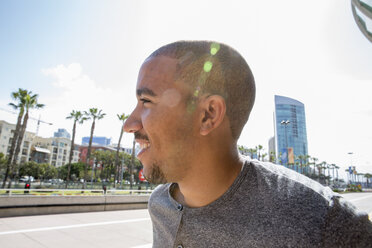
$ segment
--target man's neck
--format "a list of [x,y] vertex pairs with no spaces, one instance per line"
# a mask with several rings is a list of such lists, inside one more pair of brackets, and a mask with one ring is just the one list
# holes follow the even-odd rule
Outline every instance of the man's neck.
[[216,156],[214,159],[206,161],[200,161],[199,166],[195,166],[192,168],[193,172],[188,174],[184,179],[176,183],[178,184],[173,193],[173,197],[179,202],[189,207],[200,207],[208,205],[223,195],[231,186],[239,174],[244,163],[237,153],[235,154],[231,154],[227,156]]

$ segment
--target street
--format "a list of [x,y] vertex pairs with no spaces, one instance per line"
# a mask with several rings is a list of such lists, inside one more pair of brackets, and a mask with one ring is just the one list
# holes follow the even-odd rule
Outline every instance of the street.
[[23,247],[32,248],[51,247],[56,248],[77,247],[81,248],[88,247],[108,247],[113,248],[117,247],[124,248],[130,247],[140,248],[151,247],[152,239],[152,230],[150,218],[147,209],[143,210],[130,210],[82,213],[50,215],[0,218],[0,247],[4,248],[8,248],[12,247],[16,248]]
[[[140,248],[151,247],[152,239],[152,230],[150,218],[147,210],[125,210],[123,211],[114,211],[83,213],[50,215],[0,218],[0,247],[5,248],[17,247],[38,248],[52,247],[55,248],[77,247],[81,248],[90,247],[103,247]],[[341,195],[355,205],[361,210],[367,212],[371,217],[372,213],[372,193],[351,193]]]

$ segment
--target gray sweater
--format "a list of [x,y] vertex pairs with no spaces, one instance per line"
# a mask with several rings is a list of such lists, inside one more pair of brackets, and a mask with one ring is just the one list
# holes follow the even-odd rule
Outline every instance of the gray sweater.
[[334,193],[329,189],[310,179],[293,171],[277,165],[255,161],[247,161],[243,169],[232,185],[220,198],[206,206],[198,208],[190,208],[182,205],[175,201],[171,195],[177,184],[167,184],[158,186],[150,197],[149,204],[149,210],[153,225],[153,247],[186,247],[314,247],[372,247],[372,225],[365,213],[359,213],[354,206],[347,202],[339,195]]

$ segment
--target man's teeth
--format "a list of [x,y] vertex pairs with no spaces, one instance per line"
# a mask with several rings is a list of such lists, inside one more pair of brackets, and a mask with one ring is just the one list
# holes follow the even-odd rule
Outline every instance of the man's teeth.
[[141,149],[145,149],[149,147],[150,147],[150,143],[144,143],[140,144],[140,146]]

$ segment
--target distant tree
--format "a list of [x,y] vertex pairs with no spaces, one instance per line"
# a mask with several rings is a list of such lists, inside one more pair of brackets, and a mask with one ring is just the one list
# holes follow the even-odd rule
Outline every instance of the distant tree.
[[88,147],[86,164],[84,172],[84,180],[83,189],[87,188],[86,187],[86,183],[88,176],[87,170],[90,163],[91,152],[92,142],[95,126],[96,119],[97,120],[103,119],[106,114],[101,112],[103,111],[96,108],[90,108],[89,111],[90,112],[84,111],[84,114],[88,121],[90,119],[92,120],[92,124],[91,129],[89,143]]
[[57,169],[53,166],[49,164],[43,163],[44,164],[39,164],[33,161],[22,164],[21,163],[19,174],[20,172],[20,176],[31,176],[35,178],[36,179],[51,179],[56,177],[57,175]]
[[315,178],[316,172],[317,164],[316,164],[318,160],[318,158],[314,157],[311,158],[313,162],[312,161],[313,167],[313,174]]
[[2,175],[2,171],[6,169],[7,160],[5,155],[4,154],[0,152],[0,175]]
[[130,173],[131,177],[130,178],[130,189],[134,188],[133,187],[134,172],[135,160],[135,139],[133,139],[133,143],[132,150],[131,158]]
[[260,160],[261,160],[261,152],[263,148],[263,146],[262,145],[258,145],[257,147],[256,145],[256,151],[258,155],[257,154],[257,159]]
[[52,165],[44,163],[44,165],[43,163],[45,169],[44,170],[45,172],[43,176],[43,179],[52,179],[57,177],[58,173],[58,171],[56,167]]
[[238,150],[242,155],[246,156],[249,155],[248,150],[248,148],[244,147],[246,146],[240,145],[238,146]]
[[367,173],[365,174],[364,175],[365,179],[366,178],[367,187],[369,187],[369,179],[372,178],[372,174],[368,173]]
[[267,155],[267,153],[262,153],[261,156],[261,160],[264,161],[265,161],[265,159]]
[[98,164],[99,163],[101,166],[101,171],[100,176],[101,180],[105,179],[107,181],[111,179],[111,174],[113,174],[114,170],[115,153],[114,151],[110,151],[96,150],[93,154],[94,157]]
[[121,140],[123,135],[124,129],[124,125],[126,120],[129,116],[130,115],[125,115],[125,113],[124,113],[120,115],[118,114],[117,116],[119,120],[120,121],[122,122],[120,134],[118,143],[117,148],[115,159],[115,167],[116,165],[115,171],[115,175],[114,186],[116,189],[116,182],[120,181],[119,180],[119,155]]
[[11,98],[18,103],[14,104],[15,103],[9,103],[9,105],[13,107],[15,110],[19,110],[16,127],[14,131],[7,161],[5,174],[3,182],[2,188],[5,188],[5,185],[9,175],[12,166],[14,155],[14,153],[17,142],[20,130],[24,113],[25,103],[25,99],[24,99],[28,92],[29,91],[19,88],[18,91],[12,92],[11,94]]
[[336,165],[334,165],[334,167],[336,170],[336,180],[339,181],[338,176],[338,170],[340,167]]
[[[25,113],[23,119],[22,124],[20,128],[18,139],[16,143],[16,146],[13,158],[13,162],[14,166],[12,167],[12,171],[11,175],[13,179],[15,171],[16,170],[17,158],[20,151],[21,146],[27,126],[27,124],[29,116],[29,110],[32,109],[39,109],[44,107],[46,105],[38,103],[38,95],[34,94],[30,91],[28,91],[26,95],[24,95],[22,100],[24,104],[24,109]],[[8,188],[12,187],[11,186],[11,180],[8,185]]]
[[269,157],[269,161],[275,163],[276,161],[275,156],[275,152],[274,151],[270,151]]
[[76,125],[77,123],[82,124],[86,119],[87,121],[87,117],[84,117],[83,113],[81,111],[77,111],[73,110],[70,114],[70,115],[65,118],[68,119],[72,119],[74,120],[72,133],[72,137],[70,150],[69,159],[67,170],[67,173],[65,187],[67,189],[68,184],[70,177],[71,164],[74,150],[75,143]]
[[[79,162],[75,163],[72,163],[70,166],[70,177],[74,177],[78,179],[83,178],[84,174],[85,163]],[[66,180],[67,178],[68,164],[65,165],[60,167],[58,167],[58,170],[59,178]]]

